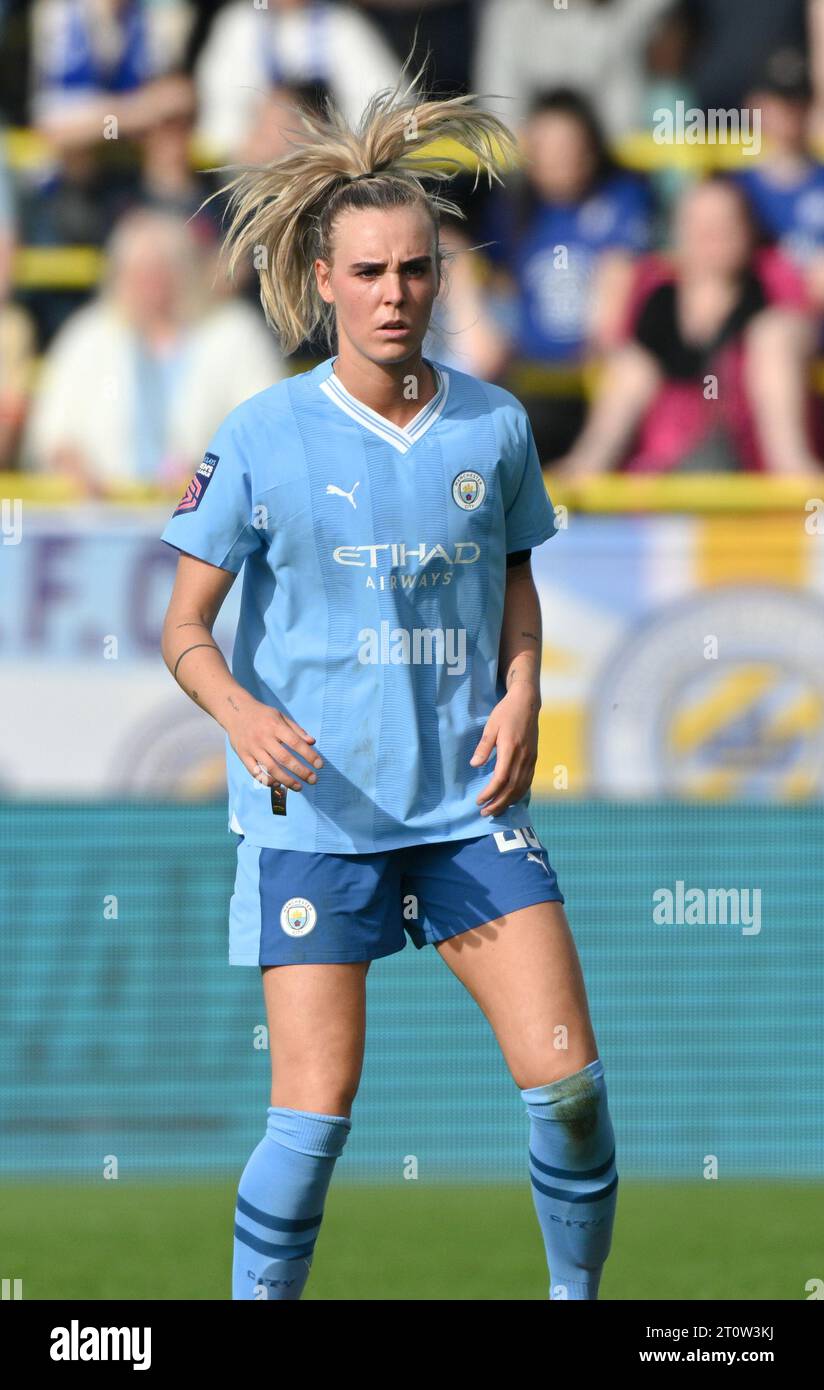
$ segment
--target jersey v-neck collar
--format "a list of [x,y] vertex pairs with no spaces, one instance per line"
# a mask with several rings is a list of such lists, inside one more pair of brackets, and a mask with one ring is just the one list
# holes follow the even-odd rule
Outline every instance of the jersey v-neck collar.
[[438,367],[429,358],[424,358],[435,374],[438,385],[435,395],[405,427],[399,427],[351,394],[333,370],[335,356],[321,366],[326,369],[319,384],[320,388],[335,405],[360,424],[404,454],[429,430],[444,409],[449,391],[449,373]]

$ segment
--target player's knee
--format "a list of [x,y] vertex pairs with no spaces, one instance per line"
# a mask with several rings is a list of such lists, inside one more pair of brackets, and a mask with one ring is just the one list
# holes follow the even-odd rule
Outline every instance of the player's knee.
[[570,1141],[586,1147],[593,1142],[609,1145],[615,1143],[609,1113],[602,1061],[597,1059],[574,1072],[568,1072],[555,1080],[523,1088],[520,1092],[530,1116],[536,1120],[556,1122],[564,1128]]
[[358,1092],[361,1078],[361,1064],[346,1057],[308,1057],[301,1051],[288,1052],[281,1047],[277,1056],[272,1058],[272,1077],[271,1104],[291,1107],[299,1110],[349,1117]]
[[357,1084],[321,1082],[297,1079],[291,1081],[289,1087],[273,1088],[270,1103],[274,1106],[286,1106],[299,1111],[350,1118],[358,1088]]

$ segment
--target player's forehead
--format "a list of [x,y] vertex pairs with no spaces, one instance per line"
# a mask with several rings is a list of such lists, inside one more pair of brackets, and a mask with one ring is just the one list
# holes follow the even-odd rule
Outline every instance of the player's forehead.
[[384,209],[346,209],[336,220],[333,238],[335,260],[345,266],[365,262],[386,264],[395,266],[410,260],[434,256],[436,236],[432,218],[424,206],[416,205]]

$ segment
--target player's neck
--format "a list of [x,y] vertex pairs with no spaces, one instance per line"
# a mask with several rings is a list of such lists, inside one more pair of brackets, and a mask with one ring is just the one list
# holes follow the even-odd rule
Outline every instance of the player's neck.
[[397,364],[376,364],[364,359],[341,353],[334,360],[332,369],[343,385],[355,398],[400,428],[409,423],[437,393],[437,383],[434,371],[420,354]]

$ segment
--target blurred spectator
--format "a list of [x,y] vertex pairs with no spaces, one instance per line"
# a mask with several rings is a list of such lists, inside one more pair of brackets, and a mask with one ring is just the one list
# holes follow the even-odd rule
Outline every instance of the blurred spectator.
[[237,148],[249,132],[258,103],[272,85],[313,84],[319,97],[328,92],[350,122],[356,125],[370,96],[383,87],[394,87],[401,66],[371,21],[348,4],[317,0],[270,0],[267,8],[257,8],[247,0],[234,0],[218,12],[197,62],[196,73],[200,111],[199,135],[216,157],[235,157]]
[[[31,169],[21,182],[20,234],[24,244],[35,247],[101,247],[124,212],[137,200],[139,177],[135,168],[136,152],[122,148],[129,140],[149,134],[192,114],[191,80],[171,70],[182,55],[192,15],[191,7],[177,0],[38,0],[31,10],[32,118],[55,148],[51,161]],[[21,297],[35,318],[40,346],[46,347],[67,318],[90,299],[91,290],[73,286],[70,272],[63,291],[29,290]]]
[[33,387],[36,357],[36,337],[33,323],[24,310],[7,298],[6,285],[0,285],[0,471],[16,467],[18,450],[24,427]]
[[8,166],[6,149],[5,132],[0,128],[0,236],[12,236],[15,214],[15,193],[11,174]]
[[[181,104],[177,110],[166,112],[160,111],[136,141],[139,163],[137,177],[129,195],[130,202],[169,212],[184,218],[194,218],[197,231],[204,241],[213,241],[218,237],[220,228],[220,209],[216,200],[202,208],[203,202],[215,188],[215,178],[207,172],[193,169],[192,145],[196,116],[196,95],[193,80],[186,78],[181,80]],[[188,94],[188,104],[183,104],[182,95],[184,89]]]
[[7,26],[9,7],[8,0],[0,0],[0,123],[13,119],[13,102],[9,102],[9,95],[5,89],[8,85],[8,75],[7,62],[10,46],[8,40]]
[[650,26],[644,49],[644,61],[646,77],[642,111],[642,125],[645,130],[653,125],[655,109],[663,106],[671,110],[680,99],[688,106],[694,105],[694,89],[690,73],[698,31],[694,13],[689,0],[670,0],[669,8],[655,18]]
[[645,182],[635,175],[617,169],[609,157],[601,130],[587,101],[573,92],[560,88],[536,98],[521,135],[527,167],[518,187],[494,195],[488,207],[483,239],[485,253],[499,272],[498,285],[511,283],[513,302],[509,355],[520,374],[509,383],[530,411],[541,457],[547,459],[566,451],[581,426],[585,407],[579,391],[531,394],[522,372],[523,364],[578,366],[591,351],[601,351],[615,342],[622,326],[633,281],[634,257],[649,246],[651,205]]
[[423,346],[424,354],[447,366],[488,381],[495,380],[505,363],[505,344],[499,328],[489,313],[485,288],[485,264],[472,245],[463,223],[453,216],[442,215],[439,242],[444,257],[443,284],[434,304],[429,332]]
[[810,153],[808,143],[811,92],[801,54],[771,60],[765,80],[748,97],[748,105],[760,109],[763,149],[760,159],[746,167],[738,175],[753,208],[763,234],[791,257],[805,275],[810,293],[819,307],[824,306],[824,168]]
[[134,175],[125,168],[116,170],[98,162],[90,150],[68,150],[59,162],[36,166],[23,172],[20,187],[20,211],[21,233],[26,244],[34,246],[102,246],[133,195]]
[[24,459],[31,467],[70,474],[92,495],[105,493],[107,484],[130,481],[170,484],[186,481],[213,430],[234,406],[283,376],[282,360],[260,313],[233,299],[213,307],[204,304],[203,267],[192,227],[165,213],[136,209],[124,218],[111,239],[107,283],[95,302],[82,308],[62,329],[46,359],[38,396],[24,443]]
[[651,22],[671,5],[672,0],[570,0],[562,7],[549,0],[484,0],[481,10],[472,89],[483,97],[483,105],[501,117],[514,130],[519,126],[535,93],[553,86],[568,85],[589,98],[613,140],[641,125],[644,52]]
[[313,91],[298,86],[281,84],[269,87],[264,94],[256,96],[251,120],[237,148],[237,162],[260,164],[272,162],[290,151],[296,138],[305,138],[298,110],[299,105],[313,106]]
[[[36,0],[32,8],[32,121],[61,149],[92,145],[106,138],[127,138],[144,130],[150,124],[188,104],[187,88],[174,71],[181,63],[194,12],[184,0]],[[111,129],[113,116],[118,124]]]
[[808,0],[807,44],[809,69],[813,94],[813,104],[810,123],[810,137],[818,145],[824,143],[824,0]]
[[[677,102],[681,101],[687,109],[695,106],[695,94],[690,75],[697,34],[697,25],[688,0],[674,0],[670,8],[657,18],[651,26],[645,50],[645,83],[641,112],[641,126],[647,134],[657,123],[657,111],[675,111]],[[668,220],[667,215],[675,200],[695,176],[692,171],[677,164],[651,170],[650,178],[664,225]]]
[[694,76],[697,105],[704,108],[741,108],[754,76],[763,72],[769,59],[787,50],[805,50],[807,43],[807,16],[809,0],[687,0],[699,32],[699,40],[695,57]]
[[30,316],[18,305],[11,302],[10,297],[15,246],[15,202],[13,186],[4,161],[4,150],[0,145],[0,471],[13,467],[27,409],[32,382],[36,348],[36,336]]
[[[102,247],[121,217],[134,206],[145,205],[196,219],[198,233],[208,241],[219,236],[220,209],[214,202],[199,210],[215,184],[210,174],[192,169],[191,146],[195,115],[195,95],[192,80],[180,77],[180,100],[175,111],[159,107],[157,114],[132,141],[134,162],[113,164],[98,158],[94,149],[77,147],[65,150],[58,162],[36,167],[21,179],[20,210],[21,236],[27,245],[35,247]],[[65,290],[58,294],[50,289],[24,292],[23,298],[37,321],[40,345],[46,347],[63,322],[92,296],[93,289]]]
[[778,473],[805,473],[820,468],[809,443],[810,403],[805,384],[816,333],[799,276],[777,251],[755,251],[756,237],[745,198],[735,183],[715,176],[685,193],[677,213],[675,266],[645,266],[646,290],[641,294],[629,341],[615,353],[582,436],[554,476],[574,477],[619,467],[629,451],[628,469],[641,472],[748,469]]

